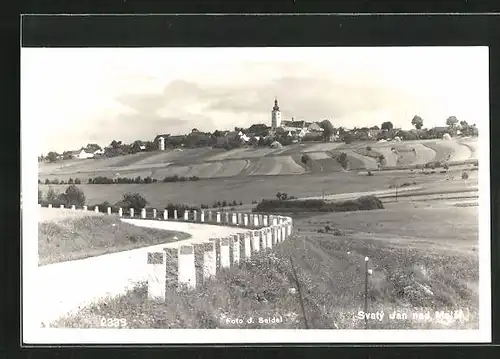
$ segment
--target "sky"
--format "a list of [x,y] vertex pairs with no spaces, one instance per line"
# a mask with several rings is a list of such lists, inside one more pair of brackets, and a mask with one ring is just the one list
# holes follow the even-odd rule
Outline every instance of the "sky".
[[55,151],[75,150],[92,142],[106,147],[113,139],[128,143],[137,140],[152,140],[158,134],[183,134],[196,127],[200,132],[247,127],[255,123],[271,124],[271,110],[276,96],[284,119],[315,121],[329,119],[335,127],[342,126],[347,128],[380,125],[385,121],[391,121],[395,127],[411,128],[411,120],[415,114],[423,118],[425,127],[444,126],[447,118],[452,115],[471,124],[476,123],[480,130],[489,123],[489,82],[488,51],[487,47],[391,47],[337,48],[21,48],[21,120],[33,125],[28,127],[36,133],[39,154]]

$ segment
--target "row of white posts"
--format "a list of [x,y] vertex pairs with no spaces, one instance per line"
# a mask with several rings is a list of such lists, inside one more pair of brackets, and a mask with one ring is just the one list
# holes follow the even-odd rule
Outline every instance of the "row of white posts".
[[160,252],[151,252],[147,254],[148,271],[148,298],[165,300],[166,290],[174,287],[188,289],[194,289],[199,285],[206,283],[213,279],[219,271],[227,270],[234,265],[238,265],[250,259],[252,254],[269,250],[288,238],[292,232],[292,218],[276,216],[276,224],[261,229],[244,232],[221,238],[211,238],[208,242],[191,244],[183,244],[175,248],[166,248]]
[[[183,221],[191,221],[203,223],[212,223],[239,226],[250,228],[256,228],[277,225],[277,216],[250,213],[250,214],[238,212],[219,212],[205,211],[201,210],[199,214],[197,210],[184,210]],[[173,210],[172,214],[166,208],[163,212],[163,220],[167,220],[171,219],[176,220],[180,220],[177,210]],[[140,218],[145,219],[147,218],[146,208],[142,208],[140,214]],[[157,209],[152,209],[152,219],[159,219]],[[135,217],[134,209],[130,208],[128,217]],[[123,218],[123,208],[118,208],[118,216]],[[112,212],[111,207],[107,207],[107,214],[111,216]],[[96,205],[94,208],[94,212],[98,213],[100,208]],[[75,211],[76,209],[75,205],[72,205],[70,210]],[[88,207],[83,205],[83,211],[88,211]],[[65,209],[65,205],[60,205],[60,209]],[[53,208],[50,203],[47,208]]]
[[[195,289],[198,284],[204,283],[216,275],[219,271],[241,263],[251,258],[252,254],[270,249],[288,238],[292,232],[292,218],[282,216],[235,212],[224,212],[200,211],[199,217],[197,211],[186,210],[183,217],[184,221],[192,220],[199,223],[242,226],[251,230],[222,238],[211,238],[209,242],[192,244],[183,244],[175,248],[165,248],[163,252],[148,252],[147,261],[149,269],[148,276],[148,298],[165,299],[166,287],[175,285],[179,288]],[[173,217],[169,217],[169,212],[164,209],[163,220],[179,220],[177,210],[173,210]],[[146,210],[144,207],[141,211],[141,218],[146,218]],[[153,219],[163,219],[157,217],[157,210],[153,209]],[[130,217],[134,217],[134,208],[129,208]],[[118,216],[123,217],[123,209],[119,207]],[[111,207],[107,207],[107,214],[112,215]],[[99,212],[99,208],[95,205],[94,212]],[[72,205],[71,210],[76,211],[76,206]],[[83,206],[84,211],[88,210],[88,206]],[[48,208],[53,208],[49,203]],[[61,208],[65,208],[62,204]]]

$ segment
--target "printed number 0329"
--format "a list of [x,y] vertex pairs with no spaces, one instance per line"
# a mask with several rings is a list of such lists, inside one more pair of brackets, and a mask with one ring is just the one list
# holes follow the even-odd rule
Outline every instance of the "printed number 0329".
[[101,326],[106,327],[121,327],[126,326],[126,319],[122,318],[123,319],[115,318],[102,318],[101,321]]

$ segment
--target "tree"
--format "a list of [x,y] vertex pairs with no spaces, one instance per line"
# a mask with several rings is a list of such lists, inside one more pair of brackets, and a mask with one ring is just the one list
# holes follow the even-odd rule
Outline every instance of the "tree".
[[71,151],[64,151],[62,155],[63,155],[63,160],[66,160],[73,159],[74,156],[73,155]]
[[301,158],[301,162],[303,163],[307,170],[307,166],[310,160],[310,158],[308,154],[303,154]]
[[381,154],[381,155],[377,157],[377,159],[378,167],[380,168],[384,165],[385,161],[385,156]]
[[446,124],[450,129],[454,129],[456,126],[456,125],[458,122],[457,118],[455,116],[451,116],[446,120]]
[[66,203],[69,205],[74,205],[83,206],[85,203],[85,197],[84,193],[81,189],[74,185],[69,185],[71,186],[67,187],[64,194],[65,194]]
[[145,207],[148,202],[147,200],[138,193],[127,193],[123,195],[123,199],[119,203],[115,204],[120,207],[130,208],[134,208],[135,210],[139,210]]
[[330,139],[334,132],[334,128],[330,121],[326,119],[327,120],[324,120],[319,124],[320,126],[323,130],[323,137],[325,141],[325,142],[329,142]]
[[423,120],[420,116],[416,115],[415,115],[412,120],[411,123],[417,130],[420,130],[423,126]]
[[52,201],[56,199],[57,198],[57,194],[53,188],[51,187],[49,187],[49,189],[46,195],[46,199],[49,201]]
[[337,157],[337,161],[341,166],[342,168],[346,170],[348,168],[349,162],[347,158],[347,154],[344,152],[343,152]]
[[118,141],[114,140],[110,143],[110,147],[113,149],[119,149],[122,145],[122,141]]
[[384,130],[391,130],[393,129],[393,125],[392,122],[388,121],[387,122],[383,122],[381,125],[381,129]]
[[52,163],[56,161],[58,157],[58,154],[55,152],[52,151],[47,154],[47,160]]
[[468,123],[466,121],[462,120],[461,122],[460,120],[460,126],[464,129],[469,127]]
[[98,150],[102,150],[102,148],[97,144],[93,143],[89,143],[85,148],[85,151],[89,153],[93,153],[97,151]]

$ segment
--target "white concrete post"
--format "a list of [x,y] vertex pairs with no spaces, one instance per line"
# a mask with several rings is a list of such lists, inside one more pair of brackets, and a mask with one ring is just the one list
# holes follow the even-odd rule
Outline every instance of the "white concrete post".
[[251,212],[249,215],[249,225],[252,226],[253,226],[254,222],[254,216]]
[[287,225],[283,224],[281,225],[281,229],[282,235],[281,233],[282,239],[282,240],[286,240],[287,239],[286,234],[286,228],[285,226]]
[[226,212],[224,214],[224,222],[225,224],[229,224],[230,223],[229,220],[229,214],[230,213]]
[[273,216],[272,223],[273,226],[277,226],[278,224],[278,218],[275,216]]
[[290,222],[287,226],[287,236],[290,236],[292,232],[292,225]]
[[66,207],[64,205],[60,205],[60,209],[64,209]]
[[220,254],[221,268],[229,268],[230,266],[230,242],[229,238],[225,237],[227,238],[221,238],[220,249]]
[[196,276],[194,256],[194,249],[193,245],[189,244],[184,244],[179,246],[178,262],[179,264],[179,285],[186,285],[190,289],[194,289],[196,286]]
[[267,227],[269,224],[269,220],[268,215],[264,215],[263,218],[263,226]]
[[184,212],[184,221],[188,221],[189,219],[189,212],[190,211],[186,210]]
[[236,213],[232,213],[232,224],[235,225],[237,224],[237,215]]
[[178,218],[178,214],[176,208],[174,211],[174,219],[177,220]]
[[157,216],[157,210],[155,209],[153,209],[153,218],[156,218]]
[[214,244],[215,252],[216,271],[220,270],[220,243],[221,239],[219,238],[210,238],[209,241]]
[[260,238],[259,231],[255,230],[256,231],[252,231],[252,237],[253,251],[258,252],[260,251]]
[[168,219],[168,211],[166,208],[163,213],[163,219],[166,220]]
[[233,235],[232,238],[233,244],[232,242],[233,258],[233,263],[238,264],[239,264],[240,260],[240,239],[239,235]]
[[99,210],[98,206],[95,206],[94,210],[97,214],[99,211]]
[[52,208],[52,204],[48,204],[48,208]]
[[259,225],[259,220],[258,215],[254,215],[254,224],[253,222],[254,227],[258,227]]
[[120,207],[118,211],[119,218],[120,217],[124,216],[123,215],[123,209]]
[[111,207],[107,207],[107,214],[110,215],[111,215]]
[[84,205],[83,207],[83,211],[87,211],[88,209],[87,205]]
[[75,211],[76,210],[76,206],[74,205],[72,205],[71,208],[72,211]]
[[250,258],[252,253],[251,248],[251,236],[250,232],[246,232],[242,235],[244,235],[244,243],[243,241],[244,249],[244,254],[246,259]]
[[216,221],[217,223],[221,223],[221,214],[222,213],[218,212],[216,214]]
[[141,210],[141,218],[145,219],[146,217],[146,210],[147,209],[143,208]]
[[205,222],[205,212],[203,211],[201,211],[200,216],[200,222],[203,222],[201,223]]
[[259,242],[260,248],[264,249],[263,250],[267,249],[267,239],[265,234],[265,230],[264,229],[260,229],[259,232]]
[[264,222],[263,221],[263,215],[261,214],[258,215],[259,225],[260,225],[262,226]]
[[245,227],[248,227],[248,214],[245,213],[243,216],[243,222]]
[[267,245],[267,248],[272,248],[273,246],[272,239],[271,230],[270,228],[266,228],[265,233]]
[[203,266],[203,276],[204,280],[208,279],[216,275],[216,250],[214,241],[208,243],[204,243]]
[[212,220],[212,211],[208,211],[208,221],[211,222]]
[[166,288],[166,252],[150,252],[147,254],[148,274],[147,282],[148,286],[148,299],[157,300],[165,300]]
[[130,217],[134,217],[134,208],[130,208]]
[[241,225],[242,223],[242,214],[240,211],[237,215],[237,223]]
[[193,210],[193,221],[196,222],[197,220],[197,211],[195,210]]
[[277,234],[277,239],[278,243],[281,243],[283,240],[281,234],[282,233],[280,227],[278,226],[276,226]]
[[274,225],[271,229],[272,241],[273,245],[277,245],[278,243],[278,231],[276,227]]

